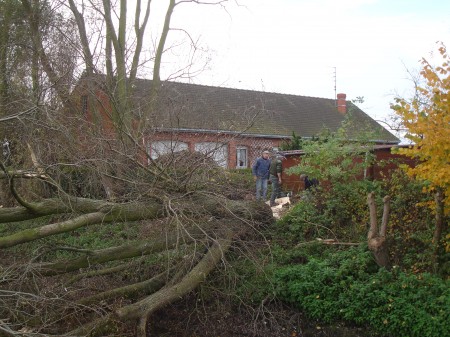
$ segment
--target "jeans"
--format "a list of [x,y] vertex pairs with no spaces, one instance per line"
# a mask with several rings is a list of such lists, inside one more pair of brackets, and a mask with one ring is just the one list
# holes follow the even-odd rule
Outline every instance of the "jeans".
[[261,200],[265,201],[266,199],[267,194],[268,180],[267,178],[257,177],[256,184],[256,200]]
[[280,192],[280,185],[278,177],[271,174],[270,177],[270,179],[272,187],[272,191],[270,199],[270,203],[272,206],[275,202],[275,200],[278,196]]

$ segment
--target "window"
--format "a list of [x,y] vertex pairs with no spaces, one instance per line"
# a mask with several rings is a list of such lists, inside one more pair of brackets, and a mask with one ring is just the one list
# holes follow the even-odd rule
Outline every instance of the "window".
[[226,168],[228,165],[228,150],[226,144],[221,143],[209,142],[204,142],[200,143],[195,143],[195,151],[205,154],[209,156],[220,166]]
[[188,144],[183,142],[176,141],[172,141],[168,140],[170,141],[156,141],[151,143],[150,146],[150,155],[152,159],[155,159],[162,155],[169,153],[173,153],[182,151],[188,149]]
[[240,169],[247,168],[248,164],[247,152],[247,148],[245,147],[237,147],[236,150],[236,168]]

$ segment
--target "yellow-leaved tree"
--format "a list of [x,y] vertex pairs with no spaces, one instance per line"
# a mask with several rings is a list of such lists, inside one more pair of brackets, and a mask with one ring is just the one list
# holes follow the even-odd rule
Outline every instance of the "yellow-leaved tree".
[[437,224],[434,239],[436,244],[442,234],[444,213],[450,213],[450,59],[445,46],[440,42],[438,50],[443,60],[441,66],[434,66],[423,57],[422,62],[422,69],[420,73],[424,85],[416,85],[416,93],[412,99],[396,98],[392,108],[401,119],[407,131],[406,137],[414,143],[411,147],[398,150],[398,152],[409,157],[417,159],[417,166],[405,168],[409,175],[419,180],[427,182],[426,192],[434,191],[436,200],[435,207]]

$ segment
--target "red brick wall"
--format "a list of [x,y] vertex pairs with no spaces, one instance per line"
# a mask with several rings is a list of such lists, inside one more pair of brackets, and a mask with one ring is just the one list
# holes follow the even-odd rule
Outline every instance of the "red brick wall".
[[411,167],[415,167],[417,161],[403,155],[391,153],[391,149],[380,149],[374,151],[375,157],[375,164],[370,168],[371,172],[371,176],[376,180],[380,180],[386,177],[390,177],[393,171],[397,169],[400,164],[405,164]]
[[[262,151],[267,150],[271,150],[275,147],[279,147],[283,139],[264,137],[240,136],[225,133],[203,132],[189,132],[175,131],[173,132],[156,132],[147,136],[142,141],[142,145],[147,149],[152,141],[180,141],[186,143],[190,151],[195,151],[195,143],[208,142],[225,143],[227,147],[228,159],[228,168],[237,168],[236,157],[236,151],[237,147],[247,147],[247,167],[250,168],[255,159],[261,155]],[[85,120],[90,124],[100,125],[105,136],[114,137],[115,130],[110,115],[112,109],[109,98],[104,91],[97,89],[95,94],[88,92],[87,86],[79,85],[74,91],[74,95],[80,112],[82,112],[82,97],[86,96],[88,100],[87,110],[84,116]],[[98,110],[100,123],[96,123],[93,108],[95,105]],[[147,162],[145,153],[141,157],[142,162]],[[81,136],[84,130],[80,130]]]
[[[112,109],[109,98],[104,91],[97,89],[94,94],[90,92],[82,86],[76,88],[73,95],[78,110],[88,123],[89,125],[98,127],[100,126],[104,134],[108,136],[113,136],[115,132],[113,123],[111,119],[110,113]],[[87,111],[83,111],[82,103],[83,99],[87,99]],[[94,106],[97,110],[98,114],[97,119],[94,115]],[[81,122],[79,127],[82,127]]]
[[228,158],[228,168],[237,168],[236,151],[237,147],[247,147],[247,167],[250,168],[256,158],[260,156],[263,150],[272,150],[273,147],[279,147],[282,140],[278,139],[261,137],[239,136],[229,134],[219,133],[187,132],[157,132],[150,135],[145,139],[148,147],[152,141],[178,141],[186,143],[190,151],[195,151],[195,143],[206,142],[210,142],[225,143],[227,148]]

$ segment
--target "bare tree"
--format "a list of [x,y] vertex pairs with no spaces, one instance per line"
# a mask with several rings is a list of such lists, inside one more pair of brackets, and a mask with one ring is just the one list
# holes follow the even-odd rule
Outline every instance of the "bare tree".
[[[21,127],[22,135],[1,162],[2,193],[10,196],[14,203],[0,208],[1,235],[0,240],[0,314],[7,320],[0,320],[0,331],[7,335],[23,334],[72,335],[107,335],[132,321],[139,336],[146,336],[147,319],[151,314],[192,291],[215,269],[226,261],[226,252],[251,233],[258,235],[260,226],[272,221],[270,207],[245,200],[246,191],[240,181],[234,182],[232,174],[219,167],[205,154],[172,151],[156,159],[150,157],[143,142],[149,133],[152,117],[164,112],[167,107],[162,99],[160,71],[173,11],[182,3],[198,1],[169,1],[162,31],[156,47],[151,88],[145,94],[145,106],[139,106],[135,90],[147,24],[150,19],[150,1],[136,3],[132,39],[128,39],[127,1],[119,1],[117,9],[110,1],[59,2],[21,0],[32,49],[36,58],[32,65],[38,75],[32,77],[27,105],[15,108],[1,120]],[[88,15],[105,23],[103,39],[94,42],[90,34],[94,29]],[[93,118],[89,119],[83,110],[78,89],[87,92]],[[82,72],[75,66],[82,62],[84,75],[79,80],[74,76]],[[76,34],[65,31],[63,27],[77,27]],[[60,32],[58,44],[48,38]],[[105,73],[97,64],[105,64]],[[49,20],[50,14],[55,14],[55,20]],[[100,53],[97,42],[103,46]]]

